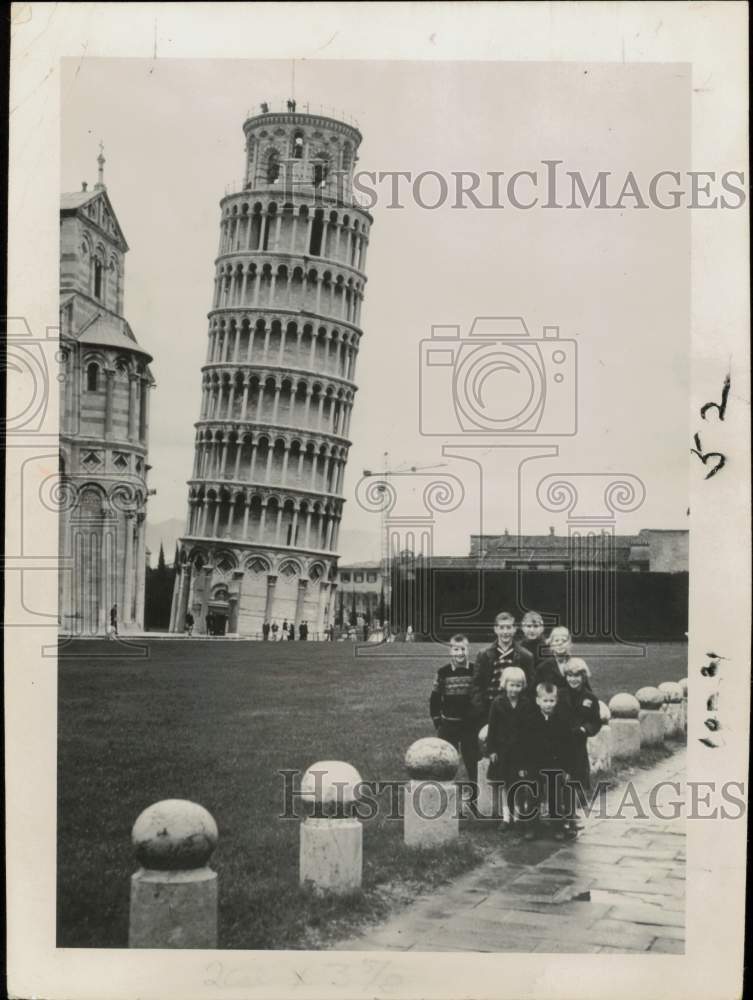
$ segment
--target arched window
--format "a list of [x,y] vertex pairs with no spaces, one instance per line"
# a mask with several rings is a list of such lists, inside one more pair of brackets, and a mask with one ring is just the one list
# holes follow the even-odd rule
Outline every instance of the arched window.
[[87,365],[86,374],[86,381],[87,391],[98,391],[98,378],[99,368],[96,362],[91,362]]
[[317,158],[314,164],[314,178],[313,182],[315,187],[323,186],[326,181],[328,175],[329,163],[326,154],[318,154]]
[[343,147],[342,152],[342,170],[346,173],[350,171],[352,163],[352,151],[350,143],[346,142]]
[[267,183],[276,183],[279,178],[280,171],[279,154],[276,150],[272,150],[268,156],[267,167]]
[[302,131],[298,130],[294,133],[292,154],[294,159],[300,159],[303,157],[304,139]]
[[103,270],[101,261],[99,259],[95,259],[94,264],[94,296],[98,299],[102,300],[102,286]]
[[315,217],[311,229],[309,253],[314,256],[320,255],[321,251],[324,228],[323,213],[320,209],[315,211]]

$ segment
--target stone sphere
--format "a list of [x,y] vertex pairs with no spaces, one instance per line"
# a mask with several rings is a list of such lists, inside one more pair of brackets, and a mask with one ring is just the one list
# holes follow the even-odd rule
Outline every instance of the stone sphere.
[[608,724],[611,718],[611,713],[609,708],[607,704],[602,701],[599,701],[599,709],[600,719],[603,724]]
[[636,697],[628,693],[618,693],[611,698],[608,707],[612,718],[637,718],[640,708],[640,704]]
[[675,682],[664,682],[659,685],[659,690],[664,693],[666,699],[673,703],[678,703],[682,701],[683,697],[683,691],[679,684]]
[[132,841],[137,859],[144,868],[155,870],[188,870],[200,868],[206,865],[218,841],[218,828],[212,815],[202,806],[186,800],[162,800],[150,806],[137,817],[132,830]]
[[446,741],[436,737],[428,737],[417,740],[409,747],[405,757],[405,765],[410,777],[417,780],[451,781],[455,776],[459,766],[459,756],[454,747]]
[[682,678],[678,683],[684,698],[687,698],[688,692],[688,678]]
[[480,730],[478,734],[478,745],[480,753],[484,757],[488,755],[488,747],[487,743],[488,735],[488,724],[485,724]]
[[636,693],[636,697],[642,710],[656,710],[661,708],[665,701],[664,693],[657,688],[651,686],[647,686],[640,689]]
[[303,775],[300,788],[301,796],[304,803],[328,810],[351,807],[358,797],[358,785],[363,781],[356,768],[346,762],[334,760],[324,760],[312,764]]

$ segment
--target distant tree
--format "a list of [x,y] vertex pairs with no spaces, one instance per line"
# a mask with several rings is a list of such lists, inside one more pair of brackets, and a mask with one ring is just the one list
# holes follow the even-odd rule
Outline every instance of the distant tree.
[[158,563],[155,570],[147,567],[145,585],[145,629],[164,631],[169,628],[170,615],[176,570],[176,566],[168,567],[165,562],[163,545],[160,544]]
[[381,585],[380,596],[377,611],[378,622],[383,623],[386,617],[385,592],[384,579],[381,579]]
[[355,626],[357,621],[357,614],[356,593],[355,588],[353,588],[352,595],[351,609],[350,616],[350,625]]

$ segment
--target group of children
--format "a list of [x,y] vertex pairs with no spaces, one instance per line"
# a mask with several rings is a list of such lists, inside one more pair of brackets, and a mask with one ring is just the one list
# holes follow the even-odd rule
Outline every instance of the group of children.
[[[450,662],[438,670],[430,698],[430,711],[438,736],[458,748],[473,788],[477,791],[478,764],[482,754],[478,733],[487,724],[486,750],[490,761],[488,778],[502,787],[502,830],[508,832],[520,822],[526,839],[535,839],[541,828],[542,807],[546,805],[551,827],[556,839],[574,839],[577,835],[574,808],[574,789],[577,784],[586,792],[590,786],[590,770],[586,740],[601,729],[599,702],[591,687],[589,669],[584,660],[571,654],[572,640],[568,629],[557,625],[545,640],[543,617],[537,612],[527,612],[520,622],[521,637],[514,615],[501,611],[494,620],[495,643],[479,653],[473,666],[470,661],[470,644],[466,636],[457,634],[450,641]],[[475,812],[475,796],[469,804]]]

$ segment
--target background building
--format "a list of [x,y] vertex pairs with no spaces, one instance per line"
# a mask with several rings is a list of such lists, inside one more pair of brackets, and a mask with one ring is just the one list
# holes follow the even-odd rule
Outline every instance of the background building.
[[513,536],[506,532],[502,535],[472,535],[468,560],[476,560],[472,565],[494,566],[501,569],[521,568],[546,570],[587,569],[610,556],[615,569],[654,572],[689,572],[689,535],[686,529],[642,529],[638,535],[609,535],[611,545],[596,546],[583,553],[581,566],[580,555],[567,535],[557,536],[552,527],[548,535]]
[[148,366],[152,357],[140,347],[123,314],[124,260],[128,247],[103,182],[104,156],[99,153],[99,180],[91,192],[84,183],[81,191],[61,195],[60,330],[62,368],[60,446],[60,541],[61,569],[59,585],[60,628],[65,634],[103,634],[110,621],[110,609],[116,604],[120,631],[142,631],[144,613],[146,484],[150,391],[154,382]]
[[202,400],[189,493],[186,535],[182,538],[170,628],[180,632],[190,609],[198,631],[205,631],[207,614],[213,614],[216,631],[259,635],[264,621],[308,621],[310,637],[319,634],[334,619],[338,536],[343,508],[342,491],[355,386],[355,369],[361,335],[360,317],[366,279],[363,273],[372,216],[350,203],[350,184],[361,135],[356,126],[321,115],[297,113],[291,101],[286,112],[263,111],[245,121],[246,151],[245,188],[222,199],[219,254],[215,266],[215,293],[209,318],[207,359],[202,371]]
[[348,624],[361,616],[368,624],[389,616],[388,609],[384,608],[383,603],[386,599],[385,578],[380,561],[375,560],[358,563],[343,564],[338,567],[337,583],[338,587],[338,604],[336,617],[339,624]]

